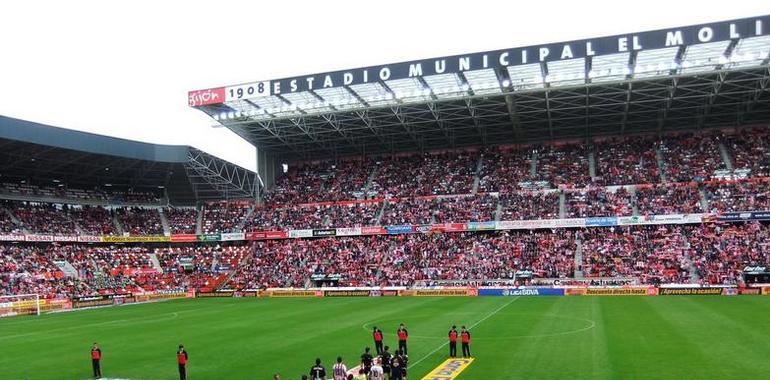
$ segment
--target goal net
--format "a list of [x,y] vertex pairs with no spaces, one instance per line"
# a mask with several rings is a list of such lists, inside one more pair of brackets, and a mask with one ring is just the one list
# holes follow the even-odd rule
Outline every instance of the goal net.
[[43,305],[45,301],[40,299],[39,294],[24,294],[20,295],[16,295],[0,296],[0,318],[19,315],[40,315]]

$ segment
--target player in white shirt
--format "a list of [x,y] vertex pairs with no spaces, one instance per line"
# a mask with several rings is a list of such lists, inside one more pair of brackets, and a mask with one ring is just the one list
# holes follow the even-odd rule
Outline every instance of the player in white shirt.
[[370,370],[369,377],[370,380],[384,380],[384,372],[382,367],[380,364],[380,358],[375,358],[374,361],[373,365]]
[[342,358],[338,357],[336,362],[333,367],[333,376],[334,380],[346,380],[347,378],[347,370],[346,366],[342,363]]

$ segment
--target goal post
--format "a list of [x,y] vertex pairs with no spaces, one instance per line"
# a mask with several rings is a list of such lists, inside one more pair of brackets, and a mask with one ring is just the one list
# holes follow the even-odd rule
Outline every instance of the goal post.
[[44,300],[41,299],[39,294],[21,294],[19,295],[8,295],[0,296],[0,318],[21,315],[40,315]]

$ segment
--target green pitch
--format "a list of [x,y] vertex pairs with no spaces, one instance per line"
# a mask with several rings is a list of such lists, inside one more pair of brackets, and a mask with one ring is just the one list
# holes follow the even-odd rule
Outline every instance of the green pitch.
[[451,324],[472,326],[474,362],[458,379],[599,379],[770,378],[770,297],[693,297],[508,297],[450,298],[202,299],[116,307],[34,317],[20,317],[0,320],[0,379],[88,379],[90,374],[89,347],[96,340],[103,348],[103,373],[107,378],[140,379],[176,379],[175,348],[181,341],[190,353],[189,379],[270,379],[274,373],[280,373],[283,379],[299,379],[319,356],[329,370],[333,359],[340,355],[352,366],[366,345],[372,345],[370,328],[374,323],[386,333],[386,344],[394,346],[397,323],[404,322],[409,330],[409,379],[419,379],[444,360],[448,352],[445,335]]

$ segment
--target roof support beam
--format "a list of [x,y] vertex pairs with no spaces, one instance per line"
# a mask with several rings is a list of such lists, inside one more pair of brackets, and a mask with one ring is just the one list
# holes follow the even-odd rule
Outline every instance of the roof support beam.
[[360,152],[363,153],[363,146],[354,139],[350,137],[349,133],[344,130],[341,126],[336,114],[321,114],[322,118],[341,136]]
[[393,113],[399,123],[409,135],[418,148],[422,149],[422,143],[420,139],[412,128],[407,121],[402,109],[402,106],[398,105],[390,107],[390,109]]
[[202,186],[206,185],[216,190],[222,197],[229,198],[256,198],[258,182],[257,178],[258,174],[239,167],[195,149],[191,149],[188,153],[188,161],[185,165],[185,169],[193,185],[193,190],[198,197],[201,194]]
[[628,81],[625,93],[625,100],[623,113],[623,117],[621,123],[621,135],[624,135],[625,133],[628,117],[628,115],[631,103],[631,96],[633,89],[633,82]]
[[454,140],[449,131],[446,127],[437,104],[434,102],[430,102],[426,105],[433,116],[442,133],[445,137],[448,144],[452,147],[454,147]]
[[677,77],[672,78],[672,84],[668,87],[667,91],[667,95],[664,102],[664,107],[662,111],[662,115],[659,116],[658,121],[658,132],[659,136],[662,136],[663,132],[673,100],[676,93],[679,80],[678,76]]
[[711,93],[706,96],[703,110],[698,116],[696,124],[696,129],[701,129],[703,126],[706,119],[707,119],[723,85],[727,72],[721,71],[717,73],[717,77],[716,81],[712,84],[713,88]]

